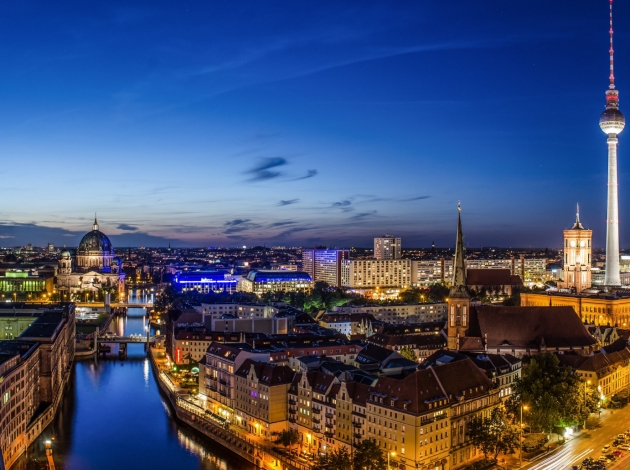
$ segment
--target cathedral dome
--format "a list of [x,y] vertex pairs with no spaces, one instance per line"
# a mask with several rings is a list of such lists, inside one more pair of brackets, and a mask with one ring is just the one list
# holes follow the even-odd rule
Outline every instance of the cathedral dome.
[[93,255],[96,253],[101,253],[105,255],[113,256],[114,251],[111,242],[108,237],[99,230],[98,222],[95,217],[92,231],[88,233],[82,238],[77,251],[77,255]]
[[111,242],[107,236],[98,230],[93,230],[85,235],[80,242],[78,249],[78,254],[86,254],[90,252],[113,253],[113,248]]

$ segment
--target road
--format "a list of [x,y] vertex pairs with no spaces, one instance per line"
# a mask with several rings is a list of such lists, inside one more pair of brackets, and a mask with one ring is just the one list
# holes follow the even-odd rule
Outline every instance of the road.
[[[602,416],[602,427],[595,430],[583,432],[578,436],[571,440],[554,452],[539,459],[523,465],[523,469],[530,470],[561,470],[570,469],[572,465],[580,464],[587,456],[596,459],[602,455],[602,447],[611,443],[617,435],[623,433],[630,428],[630,405],[622,409],[616,410],[611,414],[608,410]],[[630,469],[630,451],[624,451],[624,456],[607,465],[607,469],[613,469],[617,470]]]

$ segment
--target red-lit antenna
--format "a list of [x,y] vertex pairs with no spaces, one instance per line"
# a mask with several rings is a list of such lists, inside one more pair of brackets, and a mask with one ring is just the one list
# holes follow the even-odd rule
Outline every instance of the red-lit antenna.
[[609,89],[615,89],[614,80],[614,60],[613,37],[613,12],[612,8],[613,4],[613,0],[610,0],[610,27],[609,31],[610,39],[610,51],[609,49],[610,57],[610,82]]

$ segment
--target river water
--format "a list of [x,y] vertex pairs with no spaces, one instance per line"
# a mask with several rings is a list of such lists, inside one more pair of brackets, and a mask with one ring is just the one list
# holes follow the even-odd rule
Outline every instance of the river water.
[[[142,469],[159,470],[163,469],[250,470],[253,466],[195,431],[175,421],[166,400],[159,392],[153,372],[142,344],[129,344],[127,359],[120,361],[114,354],[105,359],[76,361],[61,407],[54,421],[11,470],[42,470],[47,468],[44,447],[45,439],[53,439],[53,454],[57,470],[83,470]],[[144,309],[129,309],[127,317],[115,319],[110,326],[111,331],[125,334],[144,333],[147,322]],[[117,352],[116,345],[112,345],[112,353]]]

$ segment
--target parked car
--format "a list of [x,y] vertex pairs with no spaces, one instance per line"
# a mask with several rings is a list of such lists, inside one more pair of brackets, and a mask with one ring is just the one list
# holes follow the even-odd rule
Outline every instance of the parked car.
[[611,449],[611,445],[605,445],[602,449],[602,453],[607,453]]
[[613,455],[618,458],[622,456],[623,456],[623,452],[619,451],[621,450],[617,450],[612,453],[612,455]]

